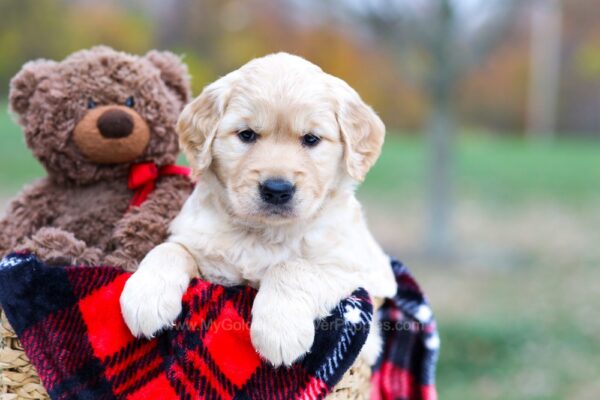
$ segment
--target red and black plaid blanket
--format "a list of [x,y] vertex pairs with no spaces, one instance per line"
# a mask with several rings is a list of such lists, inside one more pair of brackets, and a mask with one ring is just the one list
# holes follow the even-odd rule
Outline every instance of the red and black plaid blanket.
[[435,386],[435,370],[439,353],[440,341],[435,320],[431,309],[424,295],[416,282],[406,267],[397,260],[392,259],[391,263],[398,287],[395,297],[391,299],[386,299],[383,305],[379,310],[379,321],[384,343],[383,352],[373,370],[371,400],[437,400],[437,394]]
[[[353,363],[366,339],[372,316],[372,306],[367,293],[360,288],[340,303],[328,318],[317,322],[315,342],[309,354],[290,368],[274,368],[259,358],[250,341],[249,330],[250,313],[255,290],[245,287],[225,287],[194,279],[183,299],[183,311],[175,327],[150,340],[133,338],[120,315],[119,297],[129,274],[112,267],[48,267],[30,254],[11,254],[0,262],[0,303],[52,398],[57,399],[317,399],[325,397]],[[393,261],[392,266],[398,274],[399,291],[409,295],[403,299],[389,299],[383,307],[382,325],[386,348],[374,374],[373,399],[435,399],[433,377],[437,351],[435,325],[420,293],[401,265]]]

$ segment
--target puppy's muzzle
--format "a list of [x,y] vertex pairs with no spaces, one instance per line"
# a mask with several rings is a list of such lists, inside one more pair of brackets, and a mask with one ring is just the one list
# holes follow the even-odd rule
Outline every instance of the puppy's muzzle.
[[275,178],[271,179],[267,179],[259,185],[259,190],[261,198],[264,202],[274,205],[282,205],[288,203],[292,199],[296,189],[294,185],[290,181],[279,178]]

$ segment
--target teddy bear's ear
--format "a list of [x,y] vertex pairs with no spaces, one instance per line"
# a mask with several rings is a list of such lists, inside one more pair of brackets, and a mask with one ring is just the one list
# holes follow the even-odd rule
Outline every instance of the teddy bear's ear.
[[182,101],[184,105],[188,103],[191,95],[190,78],[187,67],[177,55],[167,51],[161,51],[153,50],[148,52],[145,57],[156,67],[161,71],[161,78],[166,84]]
[[40,82],[48,77],[52,69],[57,63],[49,60],[40,59],[26,63],[16,75],[11,79],[9,89],[9,104],[12,111],[19,115],[23,115],[28,111],[30,104],[30,100],[37,88]]

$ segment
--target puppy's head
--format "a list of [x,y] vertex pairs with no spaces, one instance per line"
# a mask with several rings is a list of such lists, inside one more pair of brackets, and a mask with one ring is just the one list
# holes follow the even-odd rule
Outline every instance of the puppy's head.
[[196,175],[211,174],[216,178],[218,195],[229,213],[246,222],[273,225],[288,223],[312,217],[334,193],[354,188],[353,182],[360,182],[377,159],[383,142],[385,128],[381,120],[350,86],[343,81],[325,73],[317,66],[299,57],[283,53],[279,53],[254,60],[206,87],[200,95],[184,109],[177,123],[182,147]]

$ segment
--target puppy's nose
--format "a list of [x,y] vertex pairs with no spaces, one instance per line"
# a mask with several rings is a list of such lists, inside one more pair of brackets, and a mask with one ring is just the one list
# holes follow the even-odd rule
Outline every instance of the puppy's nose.
[[109,109],[100,116],[97,121],[97,126],[102,136],[111,139],[121,138],[129,136],[133,130],[134,126],[133,118],[125,112],[117,109]]
[[275,205],[281,205],[290,201],[294,195],[295,187],[292,183],[284,179],[276,178],[274,179],[268,179],[261,183],[259,187],[261,198],[267,203]]

